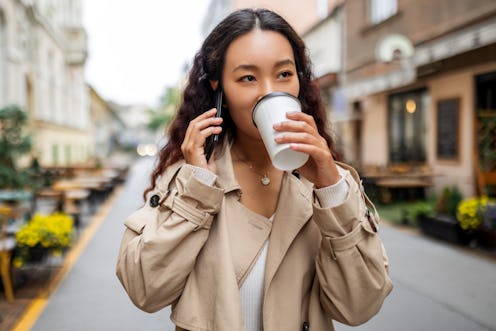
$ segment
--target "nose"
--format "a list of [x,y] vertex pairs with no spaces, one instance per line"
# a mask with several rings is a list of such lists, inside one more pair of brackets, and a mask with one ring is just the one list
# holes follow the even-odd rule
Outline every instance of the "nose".
[[276,92],[275,91],[274,81],[273,83],[272,81],[267,79],[268,80],[264,80],[260,85],[260,90],[259,95],[257,101],[259,100],[266,95],[272,92]]

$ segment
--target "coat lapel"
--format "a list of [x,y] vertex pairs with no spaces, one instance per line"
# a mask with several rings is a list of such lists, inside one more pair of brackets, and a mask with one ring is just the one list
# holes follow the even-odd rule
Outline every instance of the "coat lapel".
[[266,217],[256,214],[248,209],[239,202],[240,187],[235,178],[230,151],[230,145],[226,145],[223,154],[216,160],[216,164],[218,176],[217,183],[222,188],[226,194],[224,216],[229,221],[225,224],[228,232],[230,245],[230,252],[238,284],[240,287],[268,238],[271,231],[272,223]]
[[[268,227],[260,220],[256,220],[257,225],[263,229],[262,233],[268,230],[271,231],[265,273],[264,277],[265,279],[264,292],[265,294],[280,264],[291,244],[303,226],[309,221],[312,216],[313,211],[312,206],[312,189],[309,184],[307,187],[303,182],[291,174],[286,172],[284,176],[275,217],[273,221],[272,228]],[[223,149],[223,153],[216,161],[218,177],[217,181],[219,186],[225,190],[225,193],[236,191],[240,194],[240,188],[235,178],[231,160],[230,145]],[[246,271],[247,265],[243,262],[243,266],[239,265],[237,274],[238,282],[243,281]],[[264,234],[257,234],[256,237],[260,238]],[[256,251],[255,247],[252,251]]]
[[313,213],[312,202],[312,191],[310,187],[306,187],[303,183],[294,176],[289,173],[285,173],[278,203],[277,209],[273,223],[271,232],[265,272],[265,277],[264,294],[266,294],[272,280],[280,264],[291,244],[304,225],[309,221]]

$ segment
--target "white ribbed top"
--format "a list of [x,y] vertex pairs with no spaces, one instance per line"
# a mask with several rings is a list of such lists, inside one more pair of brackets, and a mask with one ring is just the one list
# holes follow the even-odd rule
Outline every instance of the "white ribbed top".
[[[241,305],[245,327],[245,331],[262,331],[263,329],[262,313],[263,297],[264,281],[265,267],[269,243],[267,239],[254,265],[242,284],[240,289]],[[268,220],[273,221],[274,215]]]

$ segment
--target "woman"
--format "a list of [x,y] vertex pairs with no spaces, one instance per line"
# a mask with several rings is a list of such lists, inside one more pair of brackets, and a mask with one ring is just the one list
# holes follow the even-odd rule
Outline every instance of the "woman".
[[[351,325],[363,323],[377,313],[392,287],[387,268],[387,259],[376,231],[377,213],[363,192],[356,171],[335,161],[334,142],[326,130],[326,120],[318,89],[313,83],[304,44],[287,22],[271,11],[246,9],[234,12],[221,22],[205,40],[195,59],[178,113],[170,128],[168,143],[161,152],[159,162],[151,176],[151,188],[145,192],[146,204],[127,219],[117,267],[117,275],[133,302],[142,309],[151,313],[172,304],[171,318],[179,330],[266,330],[332,330],[332,319]],[[273,166],[251,117],[253,107],[260,98],[273,91],[286,92],[300,99],[303,113],[287,113],[288,120],[274,126],[275,130],[284,132],[275,142],[291,144],[291,148],[309,155],[309,160],[295,172],[283,172]],[[206,139],[219,134],[219,141],[210,160],[205,155]],[[214,94],[223,89],[222,117],[215,117]]]

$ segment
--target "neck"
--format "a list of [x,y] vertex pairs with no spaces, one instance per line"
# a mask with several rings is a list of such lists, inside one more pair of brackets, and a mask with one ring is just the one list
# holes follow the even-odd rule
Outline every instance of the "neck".
[[232,147],[234,151],[235,157],[241,161],[247,162],[253,166],[259,169],[266,169],[272,166],[270,158],[267,152],[262,140],[246,139],[240,138],[236,138],[233,143]]

